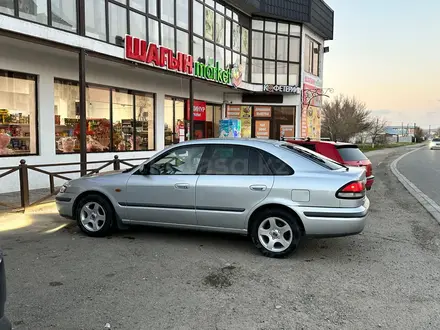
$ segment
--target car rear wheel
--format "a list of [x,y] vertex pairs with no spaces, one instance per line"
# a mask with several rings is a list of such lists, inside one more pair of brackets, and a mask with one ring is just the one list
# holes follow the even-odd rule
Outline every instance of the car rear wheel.
[[78,225],[83,232],[92,237],[102,237],[107,235],[110,233],[112,226],[113,209],[107,200],[101,196],[97,195],[88,195],[81,200],[78,204],[76,212],[76,217]]
[[287,256],[294,252],[297,248],[301,238],[301,231],[296,218],[287,212],[282,210],[266,210],[258,214],[252,225],[251,232],[251,236],[254,244],[264,256],[277,258]]

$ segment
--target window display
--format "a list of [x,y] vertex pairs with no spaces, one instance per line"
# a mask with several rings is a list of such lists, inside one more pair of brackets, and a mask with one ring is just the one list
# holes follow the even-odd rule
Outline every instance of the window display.
[[8,156],[37,154],[36,95],[36,77],[31,75],[22,74],[4,71],[0,71],[0,156]]
[[[93,86],[87,86],[86,92],[87,108],[86,106],[87,124],[86,138],[87,142],[87,152],[129,151],[154,150],[154,96],[147,94],[135,95],[132,91]],[[70,82],[56,79],[55,84],[55,93],[54,98],[55,110],[55,141],[57,153],[75,153],[80,151],[80,128],[79,105],[79,88],[77,82]]]

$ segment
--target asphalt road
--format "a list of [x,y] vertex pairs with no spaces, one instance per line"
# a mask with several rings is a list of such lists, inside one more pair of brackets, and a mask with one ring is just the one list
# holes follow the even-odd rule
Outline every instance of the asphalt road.
[[7,312],[16,329],[103,329],[108,322],[112,329],[136,330],[187,329],[250,329],[400,329],[440,329],[440,227],[400,184],[388,168],[389,163],[407,150],[401,149],[374,153],[369,156],[375,166],[376,182],[370,194],[372,210],[367,227],[361,235],[346,238],[305,240],[297,253],[286,259],[279,260],[262,257],[247,239],[237,236],[138,228],[116,234],[110,238],[94,239],[84,236],[71,224],[59,230],[66,222],[48,211],[28,216],[0,217],[0,228],[7,229],[8,224],[24,228],[0,232],[0,245],[5,249],[8,280],[8,297]]
[[440,150],[430,150],[426,147],[406,156],[398,162],[397,167],[400,172],[415,185],[425,194],[440,205]]

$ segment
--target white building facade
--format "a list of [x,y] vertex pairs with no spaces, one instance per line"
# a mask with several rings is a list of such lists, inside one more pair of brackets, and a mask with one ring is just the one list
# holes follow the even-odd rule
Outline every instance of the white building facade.
[[[111,160],[116,154],[121,159],[142,159],[150,157],[167,146],[192,138],[218,137],[220,119],[241,118],[241,136],[278,139],[283,136],[319,136],[319,115],[303,113],[304,88],[322,88],[324,40],[331,39],[327,33],[319,34],[312,24],[286,18],[276,20],[270,15],[254,15],[255,7],[248,5],[239,6],[234,1],[192,0],[62,0],[24,1],[12,0],[0,3],[0,162],[0,167],[17,166],[22,158],[28,165],[60,164],[47,170],[53,172],[77,170],[79,166],[62,164],[80,162],[81,139],[86,139],[87,161]],[[86,135],[80,133],[80,69],[78,51],[85,49],[85,93]],[[0,193],[19,190],[17,176],[0,177]],[[48,187],[48,176],[34,171],[30,175],[30,189]],[[100,164],[91,164],[88,168],[97,168]]]

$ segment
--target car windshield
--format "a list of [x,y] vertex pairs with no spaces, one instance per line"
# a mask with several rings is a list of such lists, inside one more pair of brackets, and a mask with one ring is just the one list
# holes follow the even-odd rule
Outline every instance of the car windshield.
[[344,161],[357,161],[366,160],[368,159],[357,146],[353,145],[350,145],[346,146],[337,146],[337,149],[340,155]]
[[322,166],[331,170],[338,170],[344,167],[343,165],[336,162],[322,155],[310,150],[300,146],[292,144],[282,144],[281,147],[301,155],[302,156]]

